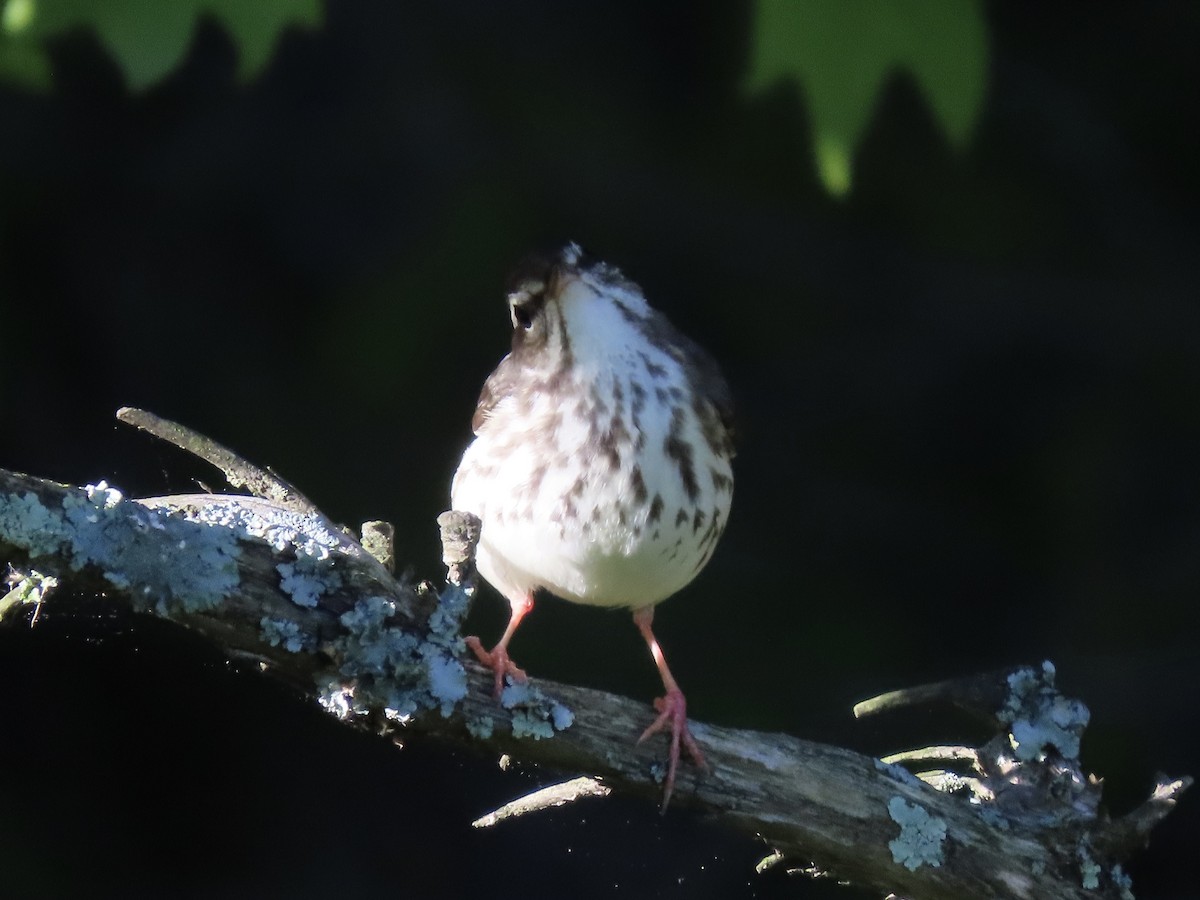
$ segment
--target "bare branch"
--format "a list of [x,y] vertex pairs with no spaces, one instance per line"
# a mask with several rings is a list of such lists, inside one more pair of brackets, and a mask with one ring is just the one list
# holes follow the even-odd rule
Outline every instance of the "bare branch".
[[282,506],[304,512],[318,513],[317,507],[297,489],[276,474],[253,464],[219,443],[183,425],[138,408],[123,407],[115,413],[118,420],[147,432],[209,463],[223,472],[229,484],[236,488],[244,488],[254,496],[270,500]]
[[[451,582],[439,593],[395,580],[384,565],[315,509],[248,497],[195,495],[132,501],[103,484],[80,489],[0,470],[0,558],[15,567],[14,587],[1,604],[10,617],[47,597],[29,578],[57,578],[62,590],[103,588],[102,602],[122,602],[136,612],[168,618],[207,636],[233,657],[251,660],[300,689],[348,725],[474,744],[588,779],[526,801],[520,808],[542,808],[565,797],[619,790],[657,797],[663,747],[660,742],[633,743],[648,719],[646,704],[592,689],[538,680],[506,689],[501,705],[491,699],[492,677],[465,654],[458,630],[474,589],[473,550],[479,524],[461,513],[440,517]],[[700,807],[747,833],[762,835],[784,860],[811,862],[843,878],[901,896],[927,898],[1116,898],[1127,896],[1128,883],[1120,866],[1175,804],[1191,779],[1165,779],[1143,806],[1114,823],[1099,808],[1100,785],[1078,767],[1077,744],[1088,714],[1082,704],[1057,694],[1049,664],[894,693],[874,708],[936,697],[964,701],[1000,724],[1000,733],[984,746],[932,748],[895,757],[910,765],[968,766],[967,778],[938,768],[935,790],[899,765],[792,737],[693,723],[693,733],[704,748],[711,770],[682,769],[675,802]]]
[[472,822],[472,827],[478,828],[491,827],[505,820],[574,802],[585,797],[606,796],[611,793],[611,789],[595,778],[583,776],[538,790],[517,799]]

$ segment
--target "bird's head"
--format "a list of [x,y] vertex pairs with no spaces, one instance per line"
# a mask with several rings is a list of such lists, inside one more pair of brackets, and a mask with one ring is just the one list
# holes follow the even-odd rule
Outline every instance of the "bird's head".
[[646,322],[656,315],[646,302],[639,287],[624,277],[618,269],[587,254],[578,244],[570,243],[555,252],[530,254],[510,276],[507,298],[513,329],[513,356],[523,361],[570,358],[579,361],[628,354],[643,338]]

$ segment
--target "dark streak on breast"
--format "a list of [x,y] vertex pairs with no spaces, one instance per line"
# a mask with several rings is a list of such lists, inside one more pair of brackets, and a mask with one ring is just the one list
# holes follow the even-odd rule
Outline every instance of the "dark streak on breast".
[[700,493],[693,462],[691,445],[683,439],[684,411],[677,406],[672,413],[669,433],[664,443],[664,451],[668,457],[676,462],[685,491],[689,499],[694,503]]
[[659,521],[664,507],[664,502],[661,494],[656,493],[651,503],[647,519],[647,523],[654,523]]
[[648,496],[648,492],[640,466],[635,463],[631,476],[631,485],[633,492],[633,498],[636,505],[640,507],[644,504]]

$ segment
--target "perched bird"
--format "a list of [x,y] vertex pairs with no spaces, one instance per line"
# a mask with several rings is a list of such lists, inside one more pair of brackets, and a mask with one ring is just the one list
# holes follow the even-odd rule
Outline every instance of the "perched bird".
[[483,522],[476,560],[479,573],[511,603],[511,616],[503,636],[489,652],[474,636],[466,641],[481,661],[494,669],[497,697],[507,675],[522,681],[526,675],[508,656],[508,645],[540,588],[574,603],[629,608],[661,674],[665,695],[654,702],[659,715],[638,740],[669,729],[670,743],[663,809],[672,796],[681,743],[698,766],[706,763],[687,726],[686,702],[651,628],[655,606],[691,582],[708,561],[728,519],[732,498],[732,406],[729,388],[710,356],[647,304],[640,288],[614,267],[594,259],[572,242],[554,254],[529,256],[513,276],[507,296],[513,329],[512,349],[486,381],[471,424],[476,437],[465,452],[452,483],[452,508],[473,513]]

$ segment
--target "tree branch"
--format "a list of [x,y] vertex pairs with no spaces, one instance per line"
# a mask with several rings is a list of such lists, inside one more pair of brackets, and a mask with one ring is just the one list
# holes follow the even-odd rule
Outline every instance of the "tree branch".
[[[648,716],[645,704],[600,691],[536,679],[506,688],[501,705],[491,699],[492,676],[465,655],[458,630],[474,589],[472,551],[479,529],[472,517],[447,513],[440,519],[450,581],[441,592],[396,580],[385,566],[292,489],[272,479],[241,478],[272,498],[195,494],[130,501],[103,484],[80,489],[0,469],[0,558],[11,563],[10,593],[0,601],[0,617],[41,606],[50,588],[104,591],[95,602],[118,602],[198,631],[235,657],[253,661],[301,690],[349,725],[396,733],[425,733],[479,745],[567,773],[593,776],[528,801],[532,809],[613,788],[655,796],[662,773],[662,745],[633,743]],[[1132,896],[1121,865],[1171,809],[1191,778],[1164,779],[1141,808],[1114,822],[1099,807],[1100,785],[1078,767],[1078,742],[1088,718],[1086,707],[1057,693],[1048,664],[885,695],[856,709],[860,714],[911,703],[950,699],[992,719],[998,736],[980,748],[928,748],[895,757],[920,773],[846,750],[789,737],[691,722],[711,767],[707,773],[688,767],[680,770],[675,802],[699,806],[739,829],[765,837],[782,859],[813,860],[839,877],[911,898],[1116,898]],[[263,473],[221,447],[222,469]],[[137,423],[155,433],[181,434],[142,412]],[[192,447],[219,446],[184,429]]]

